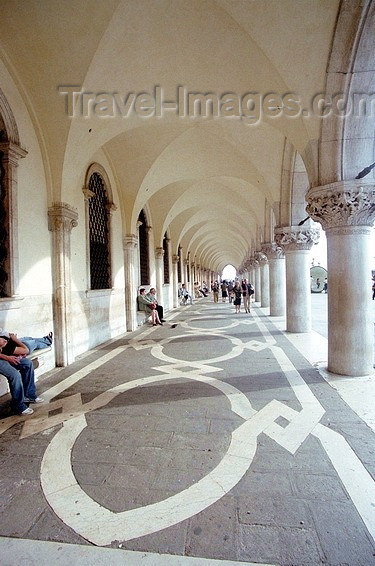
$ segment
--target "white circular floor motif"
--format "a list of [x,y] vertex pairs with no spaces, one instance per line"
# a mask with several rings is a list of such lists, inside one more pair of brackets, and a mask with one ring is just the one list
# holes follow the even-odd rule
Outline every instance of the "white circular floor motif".
[[195,320],[199,320],[204,322],[207,321],[211,321],[215,322],[215,319],[223,320],[223,315],[214,315],[212,316],[193,317],[179,323],[181,327],[183,327],[201,331],[206,330],[210,332],[213,330],[227,330],[235,327],[242,323],[238,320],[230,321],[227,325],[221,326],[214,326],[210,328],[206,329],[201,326],[195,326],[194,323]]
[[[160,502],[121,512],[114,512],[102,506],[87,495],[78,484],[72,470],[71,461],[71,452],[77,438],[87,425],[85,415],[80,415],[65,422],[60,431],[56,434],[47,448],[42,461],[41,470],[41,485],[48,503],[63,522],[84,538],[96,545],[102,546],[109,545],[113,541],[124,541],[150,534],[178,523],[193,516],[214,503],[226,494],[239,482],[250,466],[256,451],[258,433],[250,421],[246,421],[234,431],[227,452],[217,466],[198,482],[179,493]],[[245,409],[249,416],[255,412],[246,396],[232,386],[226,391],[223,383],[213,378],[199,376],[198,380],[203,381],[217,388],[225,394],[235,412]],[[120,393],[145,384],[168,379],[175,379],[175,376],[159,376],[138,379],[118,386],[108,391]],[[185,378],[196,379],[185,374]]]
[[165,362],[175,364],[182,364],[193,365],[197,363],[206,365],[218,363],[218,362],[228,360],[238,356],[243,352],[245,345],[241,340],[233,336],[229,336],[218,333],[209,332],[209,337],[215,336],[221,339],[225,338],[231,341],[233,345],[232,350],[226,354],[220,356],[198,360],[182,360],[179,358],[174,358],[164,353],[163,349],[164,345],[179,339],[185,339],[189,337],[199,338],[202,335],[202,339],[206,339],[207,335],[197,333],[185,335],[179,335],[163,339],[158,343],[151,347],[151,354],[155,357]]

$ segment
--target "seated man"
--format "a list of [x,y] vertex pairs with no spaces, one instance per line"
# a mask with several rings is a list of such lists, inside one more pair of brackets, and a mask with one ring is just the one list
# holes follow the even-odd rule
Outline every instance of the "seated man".
[[40,338],[27,337],[23,337],[18,339],[16,334],[12,333],[4,333],[1,337],[7,340],[7,344],[2,347],[2,353],[8,355],[15,355],[24,357],[29,354],[35,350],[48,348],[52,345],[53,335],[52,331],[48,335]]
[[23,346],[18,345],[19,348],[24,348],[23,354],[19,355],[5,355],[2,350],[8,343],[10,339],[6,336],[0,336],[0,373],[5,376],[9,384],[10,393],[12,398],[12,408],[17,414],[24,415],[30,415],[34,411],[25,404],[28,403],[40,403],[44,400],[37,396],[35,382],[34,370],[32,361],[21,356],[28,354],[28,348],[20,342]]
[[191,295],[189,294],[185,284],[182,284],[181,289],[181,294],[183,302],[183,304],[186,304],[189,299],[191,305],[193,302]]
[[138,306],[139,310],[144,311],[146,315],[151,316],[153,326],[156,326],[158,324],[162,325],[162,322],[160,321],[158,313],[156,307],[155,301],[149,298],[149,296],[145,294],[145,288],[140,288],[138,297],[137,298]]
[[146,296],[155,303],[159,318],[162,323],[165,322],[164,317],[164,315],[163,306],[158,303],[156,296],[156,289],[151,287],[149,292]]

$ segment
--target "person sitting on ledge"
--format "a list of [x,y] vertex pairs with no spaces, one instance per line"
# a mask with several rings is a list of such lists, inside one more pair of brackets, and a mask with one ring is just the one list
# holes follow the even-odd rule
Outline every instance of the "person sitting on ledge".
[[14,355],[24,357],[36,350],[51,347],[53,339],[53,333],[51,332],[47,335],[40,338],[36,338],[28,336],[18,339],[16,334],[12,333],[7,333],[0,329],[0,336],[8,342],[2,348],[2,353],[8,355]]
[[145,294],[145,288],[140,288],[138,298],[137,296],[138,306],[139,310],[144,311],[147,315],[151,315],[153,326],[159,325],[163,325],[159,318],[158,312],[156,308],[156,303]]
[[12,333],[5,333],[0,336],[0,373],[8,380],[10,392],[12,398],[11,405],[15,413],[26,416],[33,414],[34,410],[26,405],[30,403],[42,403],[45,399],[37,396],[34,371],[33,365],[31,360],[25,357],[29,352],[29,347],[35,349],[46,348],[52,344],[52,333],[41,339],[29,338],[29,346],[27,346]]
[[156,295],[156,289],[154,288],[150,288],[149,293],[145,296],[147,297],[156,304],[156,309],[161,323],[165,322],[164,317],[164,311],[163,306],[158,303]]

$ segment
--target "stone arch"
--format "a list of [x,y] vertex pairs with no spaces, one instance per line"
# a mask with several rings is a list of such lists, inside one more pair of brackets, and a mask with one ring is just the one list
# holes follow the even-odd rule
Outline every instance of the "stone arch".
[[[349,105],[339,116],[332,103],[331,113],[327,118],[322,120],[318,159],[319,165],[311,186],[324,185],[335,182],[355,179],[360,172],[374,161],[374,119],[367,116],[355,116],[356,111],[354,96],[360,94],[368,101],[375,90],[374,71],[375,39],[375,3],[370,1],[344,0],[341,4],[333,39],[331,52],[327,70],[326,91],[329,101],[338,93],[342,92]],[[375,113],[375,102],[373,102],[373,113]]]
[[19,159],[27,156],[27,151],[20,146],[18,128],[12,110],[2,90],[0,90],[0,206],[0,298],[11,297],[18,293],[19,279],[18,225],[17,192],[17,171]]
[[0,141],[7,141],[12,143],[18,146],[20,145],[18,128],[13,113],[9,104],[3,92],[0,87],[0,130],[5,130],[5,136],[0,136]]

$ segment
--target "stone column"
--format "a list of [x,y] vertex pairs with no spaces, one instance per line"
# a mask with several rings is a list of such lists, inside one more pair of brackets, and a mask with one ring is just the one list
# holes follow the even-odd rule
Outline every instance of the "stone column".
[[283,250],[274,242],[263,244],[261,249],[266,253],[269,264],[269,278],[270,300],[270,316],[285,316],[286,300],[285,264],[285,256]]
[[182,279],[181,283],[184,284],[185,284],[187,290],[188,288],[188,281],[187,283],[188,276],[187,278],[188,262],[189,261],[187,258],[183,260],[183,268]]
[[178,307],[178,266],[179,256],[177,255],[173,255],[172,258],[172,265],[173,273],[172,271],[173,293],[173,307],[176,308]]
[[260,303],[262,299],[262,288],[260,282],[260,265],[258,260],[254,258],[253,262],[254,270],[254,280],[253,284],[255,288],[255,302]]
[[191,263],[190,266],[190,276],[189,293],[190,293],[192,298],[194,299],[195,298],[194,293],[194,284],[196,275],[195,264],[196,263]]
[[336,374],[354,376],[369,375],[373,373],[374,354],[372,308],[370,288],[371,280],[370,264],[371,260],[371,230],[375,217],[375,182],[364,182],[359,180],[337,182],[308,190],[306,198],[308,203],[306,210],[315,221],[320,222],[327,235],[328,301],[328,370]]
[[53,284],[53,309],[55,332],[55,345],[56,365],[63,367],[68,365],[74,361],[74,349],[72,325],[71,298],[71,249],[70,238],[72,228],[78,226],[78,214],[76,209],[65,203],[54,203],[48,211],[48,227],[52,234],[52,262]]
[[275,229],[275,241],[285,251],[286,273],[286,329],[288,332],[301,333],[311,331],[311,301],[310,278],[310,252],[312,245],[318,242],[319,236],[319,232],[316,228],[308,227],[291,226],[289,227],[280,227]]
[[163,258],[164,256],[164,250],[161,246],[155,249],[155,263],[156,285],[156,292],[159,304],[163,304],[163,286],[164,264]]
[[[269,269],[268,258],[264,253],[258,252],[257,255],[257,260],[260,266],[260,297],[261,307],[267,308],[270,304],[269,274]],[[256,301],[257,299],[257,295],[256,293]]]
[[126,327],[128,331],[134,331],[137,327],[137,306],[136,302],[137,296],[137,275],[138,271],[137,260],[137,252],[138,240],[137,236],[133,234],[130,234],[125,236],[123,240],[124,258],[125,284],[125,298],[126,320]]

